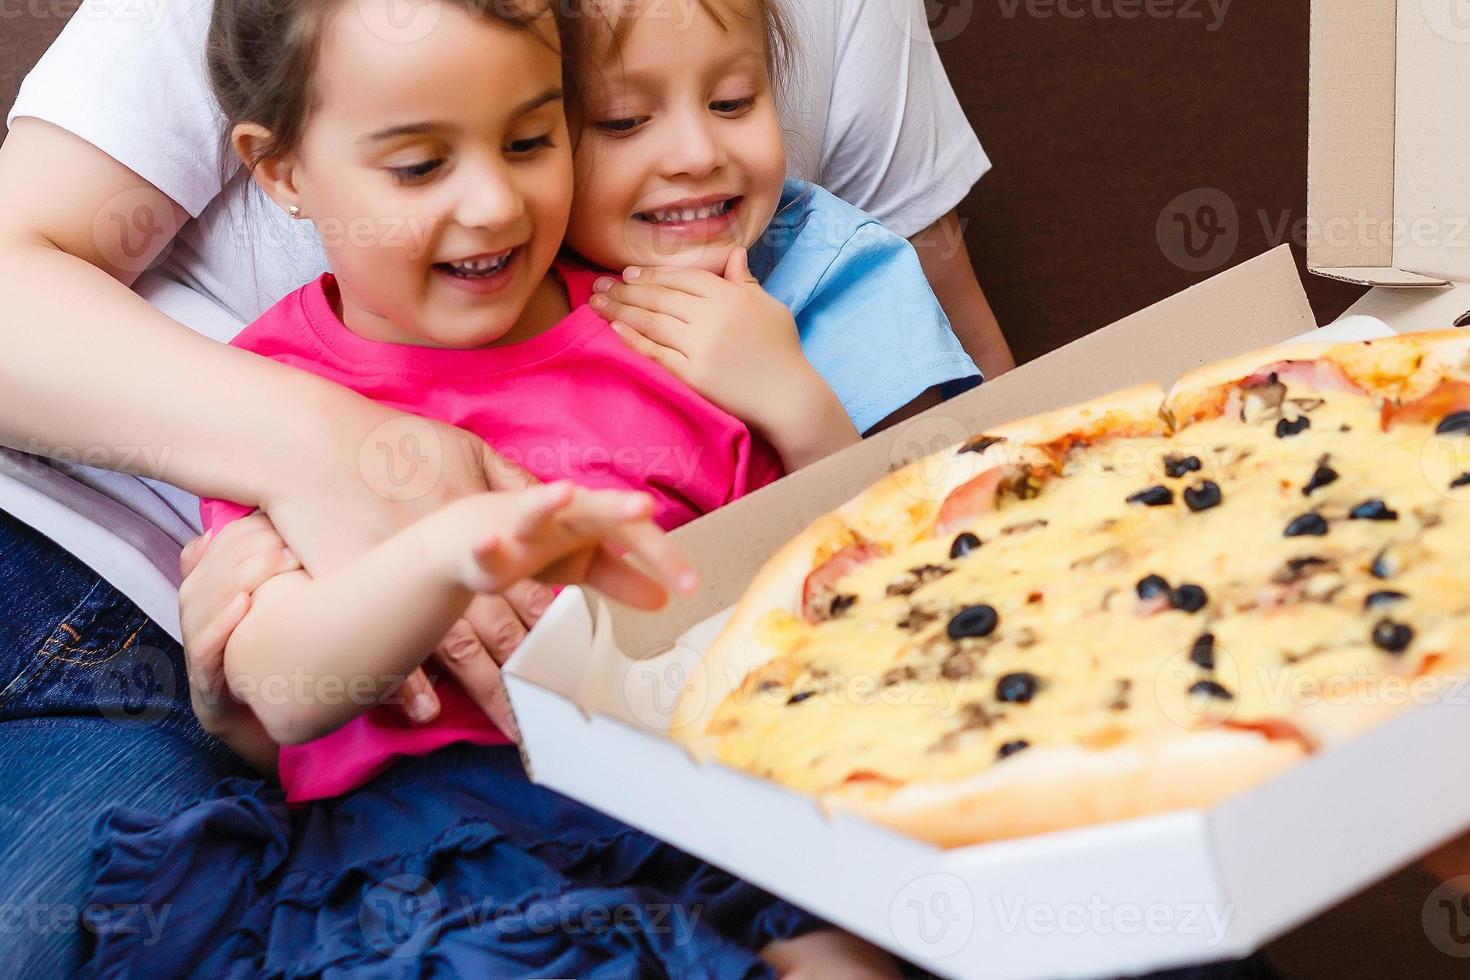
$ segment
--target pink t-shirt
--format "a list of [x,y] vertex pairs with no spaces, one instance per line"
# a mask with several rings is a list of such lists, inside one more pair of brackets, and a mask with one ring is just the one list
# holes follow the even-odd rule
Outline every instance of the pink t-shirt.
[[[369,341],[349,331],[332,310],[335,278],[329,273],[282,299],[236,337],[232,344],[322,376],[391,407],[464,427],[543,480],[569,479],[587,487],[642,490],[655,497],[657,522],[667,530],[722,506],[782,476],[779,456],[739,420],[701,397],[661,367],[626,347],[601,317],[585,305],[597,273],[565,262],[554,269],[566,287],[573,313],[545,333],[521,344],[464,351]],[[424,755],[450,743],[506,744],[508,740],[451,679],[435,682],[444,710],[431,725],[412,725],[398,708],[378,706],[323,739],[280,750],[280,778],[292,803],[337,796],[365,783],[400,757]],[[201,505],[205,527],[218,527],[251,512],[238,504],[209,499]]]

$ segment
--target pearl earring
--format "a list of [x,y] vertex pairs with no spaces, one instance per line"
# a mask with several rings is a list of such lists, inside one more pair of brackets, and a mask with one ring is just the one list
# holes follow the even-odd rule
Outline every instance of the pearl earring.
[[288,214],[293,219],[299,219],[301,215],[301,210],[299,206],[293,204],[288,207]]

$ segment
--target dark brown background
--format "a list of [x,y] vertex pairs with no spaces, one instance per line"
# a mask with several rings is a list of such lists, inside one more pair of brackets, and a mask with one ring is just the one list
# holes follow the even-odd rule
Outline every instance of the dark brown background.
[[[1154,0],[1153,10],[1171,6],[1173,17],[1105,18],[1089,11],[1129,9],[1128,0],[1064,0],[1084,17],[1064,18],[1048,0],[930,0],[933,26],[959,95],[996,166],[963,205],[968,242],[982,282],[1020,359],[1030,359],[1276,245],[1291,240],[1301,261],[1303,241],[1291,238],[1304,216],[1307,132],[1308,0],[1233,0],[1217,30],[1206,0]],[[1419,915],[1434,885],[1423,872],[1408,870],[1287,936],[1271,948],[1272,959],[1291,977],[1459,977],[1470,975],[1470,962],[1439,954],[1427,940]],[[15,0],[0,11],[0,103],[8,109],[20,78],[59,30],[76,0]],[[1311,276],[1306,283],[1320,322],[1336,317],[1362,290]],[[1179,237],[1192,222],[1198,244],[1204,223],[1223,232],[1205,269],[1190,261]],[[1199,210],[1213,200],[1217,221]],[[1157,234],[1161,216],[1173,236]]]

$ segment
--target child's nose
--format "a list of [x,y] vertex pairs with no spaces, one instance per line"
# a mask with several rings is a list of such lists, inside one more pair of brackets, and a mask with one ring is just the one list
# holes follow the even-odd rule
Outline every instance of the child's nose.
[[454,217],[457,222],[466,227],[498,228],[511,224],[523,216],[525,209],[524,199],[513,183],[501,172],[469,174],[459,195]]
[[667,175],[697,178],[705,177],[721,168],[727,160],[723,145],[704,119],[695,117],[688,117],[677,127],[670,131],[670,144],[663,155]]

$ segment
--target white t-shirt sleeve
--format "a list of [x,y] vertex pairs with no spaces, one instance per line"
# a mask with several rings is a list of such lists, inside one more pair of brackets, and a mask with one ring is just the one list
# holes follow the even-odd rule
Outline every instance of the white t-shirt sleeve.
[[23,82],[6,124],[23,115],[42,119],[82,137],[147,180],[195,217],[220,193],[226,177],[238,166],[225,156],[225,122],[208,87],[204,54],[213,0],[158,0],[148,3],[119,3],[115,0],[84,0],[64,30]]
[[824,137],[818,184],[875,217],[904,238],[914,235],[956,207],[991,165],[953,90],[932,39],[923,0],[836,0],[836,30],[830,112]]

